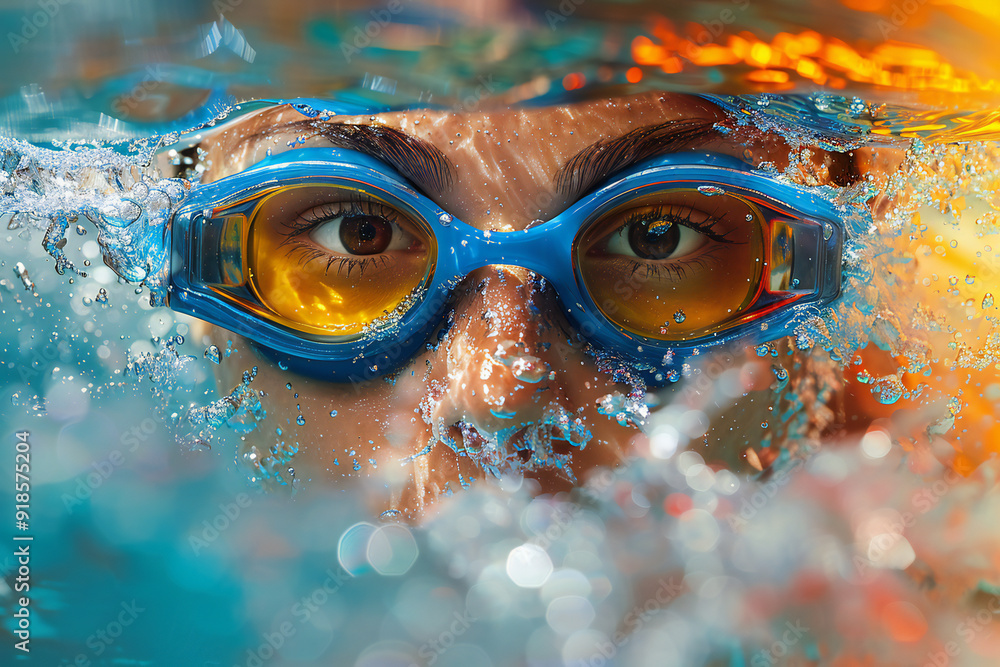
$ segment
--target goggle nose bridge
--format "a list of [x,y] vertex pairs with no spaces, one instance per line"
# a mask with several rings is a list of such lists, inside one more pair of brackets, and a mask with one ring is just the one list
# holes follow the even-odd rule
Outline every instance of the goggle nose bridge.
[[439,251],[439,262],[446,264],[437,268],[454,274],[451,278],[463,278],[478,269],[490,266],[515,266],[538,274],[557,287],[563,282],[562,278],[567,272],[574,273],[572,260],[575,231],[567,229],[567,225],[558,219],[523,231],[503,232],[481,230],[458,220],[452,220],[447,227],[440,226],[432,230],[437,239]]

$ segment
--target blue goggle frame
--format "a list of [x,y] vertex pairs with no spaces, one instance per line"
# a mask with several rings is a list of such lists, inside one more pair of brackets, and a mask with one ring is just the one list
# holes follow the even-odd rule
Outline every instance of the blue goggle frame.
[[[527,269],[546,279],[555,289],[571,324],[592,344],[623,356],[646,372],[650,385],[676,379],[675,367],[694,352],[739,339],[772,339],[792,333],[795,312],[828,304],[839,295],[844,227],[833,204],[815,193],[752,170],[734,157],[707,153],[678,153],[652,159],[590,193],[551,220],[520,232],[485,232],[452,217],[385,164],[355,151],[333,148],[302,148],[271,156],[243,172],[194,188],[174,217],[171,230],[172,258],[168,305],[176,311],[189,314],[250,339],[270,357],[294,372],[335,382],[362,381],[395,370],[412,357],[442,320],[453,288],[470,272],[488,265],[512,265]],[[756,315],[729,329],[679,343],[643,337],[620,327],[603,314],[585,288],[574,261],[576,239],[601,216],[635,198],[661,190],[708,185],[754,198],[791,225],[790,274],[792,288],[776,294],[764,289],[743,313]],[[265,319],[248,284],[241,238],[246,239],[249,206],[276,188],[303,184],[328,184],[353,189],[379,199],[426,227],[436,240],[437,254],[432,274],[425,282],[422,294],[381,336],[313,336]],[[794,293],[795,303],[777,308]]]

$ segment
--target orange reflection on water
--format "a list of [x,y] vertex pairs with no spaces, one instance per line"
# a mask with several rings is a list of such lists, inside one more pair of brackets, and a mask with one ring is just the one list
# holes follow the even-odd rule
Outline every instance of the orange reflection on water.
[[852,82],[901,90],[932,91],[959,93],[1000,91],[1000,82],[992,78],[982,78],[974,72],[956,68],[934,51],[925,47],[888,40],[873,46],[855,45],[808,29],[798,33],[781,32],[768,42],[747,31],[727,36],[714,36],[701,24],[689,23],[679,31],[668,18],[656,17],[651,28],[652,36],[641,35],[634,38],[631,45],[632,57],[637,65],[659,67],[668,72],[681,71],[684,61],[699,67],[744,65],[751,69],[743,74],[744,81],[774,85],[779,89],[791,88],[795,82],[809,81],[829,88],[842,89]]

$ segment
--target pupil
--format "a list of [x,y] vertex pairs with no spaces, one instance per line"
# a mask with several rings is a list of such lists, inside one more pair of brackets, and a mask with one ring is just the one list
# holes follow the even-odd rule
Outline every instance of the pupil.
[[653,220],[630,225],[628,237],[631,248],[639,257],[646,259],[664,259],[670,256],[678,246],[680,234],[679,225],[664,220]]
[[378,216],[364,215],[357,215],[343,218],[340,225],[340,239],[346,249],[353,254],[360,255],[368,255],[381,253],[386,249],[391,241],[392,235],[391,225]]

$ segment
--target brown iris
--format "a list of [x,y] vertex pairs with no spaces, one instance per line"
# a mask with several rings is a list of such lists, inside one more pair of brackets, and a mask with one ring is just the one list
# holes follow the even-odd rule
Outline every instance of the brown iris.
[[764,262],[763,246],[765,235],[761,214],[750,201],[733,193],[707,195],[694,187],[677,186],[654,190],[606,213],[582,230],[575,243],[579,274],[596,307],[614,324],[638,335],[665,341],[688,340],[728,328],[753,302],[760,286]]
[[368,324],[392,311],[432,275],[436,253],[435,239],[420,221],[376,198],[335,184],[317,183],[280,188],[260,202],[252,217],[248,237],[249,250],[247,260],[252,289],[263,308],[271,314],[271,320],[300,331],[322,335],[359,335]]
[[671,222],[662,220],[653,220],[640,223],[636,222],[631,224],[628,231],[628,238],[631,249],[640,257],[646,259],[667,259],[676,249],[680,239],[680,231],[679,226]]
[[342,219],[339,230],[340,239],[345,249],[349,252],[356,255],[370,255],[383,253],[392,240],[392,227],[390,223],[380,217],[369,215],[352,215]]

